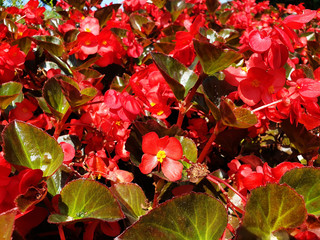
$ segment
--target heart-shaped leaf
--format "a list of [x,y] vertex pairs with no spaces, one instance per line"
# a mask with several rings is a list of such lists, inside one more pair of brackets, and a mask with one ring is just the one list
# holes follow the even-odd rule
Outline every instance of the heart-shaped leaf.
[[171,57],[161,53],[151,53],[152,56],[158,68],[165,79],[169,85],[176,97],[180,100],[184,98],[192,87],[194,86],[198,79],[198,76],[191,70],[175,59]]
[[247,109],[239,107],[236,107],[233,102],[229,99],[226,98],[221,102],[220,107],[221,117],[222,123],[228,126],[240,128],[248,128],[254,125],[258,122],[257,120],[257,116],[251,111]]
[[0,240],[11,240],[12,233],[14,229],[15,216],[16,216],[18,209],[16,208],[14,208],[0,214],[0,226],[1,224],[0,233]]
[[61,223],[66,223],[93,219],[97,219],[105,221],[116,221],[120,219],[124,218],[124,216],[117,201],[111,193],[109,189],[105,186],[93,180],[83,179],[78,179],[68,183],[61,191],[60,196],[59,206],[60,214],[51,214],[48,219],[49,222],[58,224]]
[[0,107],[2,110],[6,109],[11,102],[17,98],[20,93],[22,89],[22,84],[21,84],[17,82],[8,82],[0,85]]
[[183,150],[183,155],[189,160],[193,162],[196,162],[197,160],[198,150],[197,152],[197,147],[193,140],[189,138],[182,136],[176,136],[176,137],[180,142],[182,146]]
[[19,121],[12,121],[7,125],[2,134],[4,144],[4,148],[5,158],[8,162],[15,165],[27,167],[33,169],[42,169],[44,177],[50,176],[59,168],[63,161],[64,155],[62,149],[55,139],[40,129],[36,127],[26,123]]
[[31,40],[35,42],[36,44],[45,49],[52,54],[58,57],[62,56],[63,52],[64,54],[64,49],[62,40],[57,37],[44,35],[45,36],[35,36],[31,37]]
[[110,188],[111,191],[120,203],[122,209],[125,214],[131,221],[132,222],[136,221],[139,217],[147,213],[145,204],[147,200],[145,195],[143,191],[140,187],[139,185],[131,183],[119,183],[114,185]]
[[43,96],[45,99],[52,113],[61,120],[70,107],[68,102],[66,98],[63,93],[59,83],[58,83],[56,79],[52,78],[51,78],[44,84],[43,91]]
[[230,50],[222,49],[213,45],[209,43],[203,42],[197,41],[199,40],[195,40],[193,41],[195,50],[200,60],[200,62],[204,72],[210,76],[215,74],[217,72],[225,69],[231,65],[233,63],[242,58],[242,55],[237,52]]
[[121,5],[122,4],[114,4],[98,9],[99,10],[95,11],[94,16],[96,18],[99,20],[99,24],[101,28],[105,25],[108,20],[112,17],[113,12],[117,12]]
[[320,203],[319,199],[320,193],[320,169],[313,168],[309,167],[303,168],[296,168],[289,171],[284,174],[279,183],[286,183],[297,191],[301,195],[304,197],[305,202],[307,210],[309,214],[313,214],[320,217]]
[[244,214],[242,226],[239,231],[239,239],[271,239],[272,233],[275,231],[286,228],[291,228],[299,226],[305,221],[307,214],[304,202],[301,196],[296,193],[293,189],[287,186],[275,184],[269,184],[266,186],[257,188],[252,191],[245,208],[245,214]]
[[224,206],[217,200],[205,194],[195,193],[191,193],[191,194],[178,197],[168,201],[160,205],[156,208],[152,210],[146,215],[140,218],[141,219],[131,226],[122,234],[118,237],[116,239],[168,239],[188,239],[192,240],[196,239],[203,240],[219,240],[227,225],[227,214]]

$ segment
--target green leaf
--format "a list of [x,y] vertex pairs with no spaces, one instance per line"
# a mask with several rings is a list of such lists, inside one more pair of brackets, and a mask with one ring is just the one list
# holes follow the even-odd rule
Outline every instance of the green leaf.
[[110,87],[110,89],[113,89],[119,92],[123,91],[129,83],[130,79],[130,75],[129,75],[125,73],[124,73],[122,77],[118,76],[114,76],[116,77],[112,80]]
[[43,91],[43,96],[45,99],[52,113],[61,120],[68,110],[70,106],[66,98],[63,93],[59,83],[58,83],[56,79],[52,78],[51,78],[44,84]]
[[86,103],[91,100],[95,97],[97,93],[96,89],[91,87],[87,88],[86,88],[81,91],[77,83],[72,79],[66,76],[61,75],[56,78],[59,82],[62,88],[63,93],[68,101],[72,108],[75,108],[80,106]]
[[27,167],[33,169],[42,169],[44,177],[50,176],[59,168],[63,161],[64,155],[62,149],[55,139],[46,133],[42,130],[30,124],[15,120],[9,123],[4,130],[2,134],[4,144],[4,148],[5,158],[8,162],[14,165],[22,166]]
[[122,210],[127,217],[133,222],[137,220],[140,216],[145,215],[147,211],[144,209],[147,199],[143,191],[140,187],[139,185],[132,183],[120,183],[113,185],[110,189],[110,190],[114,195],[119,202],[120,202]]
[[139,31],[143,31],[142,30],[143,23],[144,24],[148,23],[148,19],[147,18],[136,13],[133,13],[131,14],[129,19],[131,24],[133,28],[134,29]]
[[203,42],[197,41],[199,40],[195,40],[193,41],[195,50],[200,60],[200,62],[204,72],[210,76],[215,74],[216,72],[221,71],[225,69],[231,65],[233,63],[242,58],[242,55],[232,50],[230,50],[222,49],[213,45],[209,43]]
[[156,208],[152,210],[146,215],[141,217],[140,220],[131,226],[116,239],[130,240],[139,239],[157,240],[155,239],[169,239],[173,240],[177,239],[204,240],[218,240],[223,233],[227,225],[227,214],[224,206],[216,199],[201,193],[191,193],[191,194],[178,197],[168,201],[160,205]]
[[64,54],[64,49],[62,40],[57,37],[53,36],[43,35],[45,36],[35,36],[31,37],[31,40],[35,42],[36,44],[45,49],[52,54],[58,57],[62,56],[63,52]]
[[101,28],[104,27],[104,26],[108,20],[112,17],[113,11],[117,12],[121,5],[122,4],[114,4],[98,9],[99,10],[95,11],[94,16],[96,18],[99,20],[99,24]]
[[305,221],[307,214],[304,202],[301,196],[300,196],[291,188],[287,186],[275,184],[269,184],[266,186],[257,188],[252,191],[245,208],[245,214],[244,214],[242,226],[239,232],[239,239],[271,239],[271,234],[275,231],[285,228],[293,228],[299,226]]
[[189,138],[182,136],[176,136],[176,137],[180,142],[182,146],[183,150],[183,155],[189,160],[193,162],[196,162],[197,160],[198,150],[197,152],[197,147],[193,140]]
[[7,108],[10,103],[18,97],[22,90],[23,85],[17,82],[8,82],[0,85],[0,108],[3,110]]
[[17,32],[18,28],[14,22],[7,18],[6,17],[3,21],[4,25],[7,26],[9,32],[13,33]]
[[320,200],[319,202],[320,194],[320,169],[316,168],[306,167],[304,168],[296,168],[289,171],[284,174],[279,183],[286,183],[297,191],[301,195],[304,197],[305,202],[307,210],[309,214],[313,214],[320,217]]
[[173,22],[174,22],[185,9],[188,9],[193,7],[193,4],[189,3],[186,3],[185,0],[171,0],[166,2],[166,7],[171,14]]
[[232,101],[232,100],[226,98],[221,102],[220,107],[221,119],[223,124],[227,126],[235,127],[240,128],[248,128],[254,125],[258,122],[257,117],[253,112],[247,109],[239,107],[236,107]]
[[11,240],[12,235],[14,228],[15,217],[17,213],[18,208],[14,208],[0,214],[0,226],[1,224],[0,233],[0,240]]
[[207,10],[208,8],[209,13],[214,13],[216,10],[220,5],[220,4],[219,0],[206,0]]
[[153,4],[157,6],[159,8],[163,8],[165,5],[167,1],[168,0],[152,0]]
[[68,223],[78,221],[88,220],[93,219],[97,219],[105,221],[116,221],[120,219],[124,218],[124,216],[117,201],[113,196],[108,188],[100,183],[93,180],[83,179],[78,179],[68,183],[61,191],[60,196],[59,206],[60,214],[51,214],[48,219],[49,222],[58,224],[61,223]]
[[182,100],[188,93],[198,80],[198,76],[191,70],[175,59],[171,57],[161,53],[151,53],[156,65],[167,82],[175,95],[177,99]]
[[25,37],[18,39],[13,42],[13,45],[18,45],[18,46],[21,50],[22,51],[27,55],[30,50],[31,46],[31,42],[30,38],[26,37]]

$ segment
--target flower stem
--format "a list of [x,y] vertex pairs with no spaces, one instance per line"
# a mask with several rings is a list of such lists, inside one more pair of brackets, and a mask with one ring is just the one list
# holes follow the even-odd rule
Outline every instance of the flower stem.
[[252,110],[252,112],[256,112],[266,108],[274,105],[279,103],[283,101],[282,99],[275,101],[271,103],[264,105]]
[[69,108],[64,116],[61,121],[58,122],[55,127],[55,131],[53,136],[56,140],[60,135],[60,134],[64,127],[64,125],[67,120],[72,112],[71,108],[69,106]]
[[65,235],[63,230],[63,226],[61,224],[59,226],[58,224],[58,228],[60,237],[61,240],[66,240]]
[[210,181],[214,182],[214,183],[218,182],[222,183],[228,187],[236,194],[241,198],[244,203],[246,203],[247,199],[233,187],[224,180],[217,177],[213,175],[207,175],[207,179]]

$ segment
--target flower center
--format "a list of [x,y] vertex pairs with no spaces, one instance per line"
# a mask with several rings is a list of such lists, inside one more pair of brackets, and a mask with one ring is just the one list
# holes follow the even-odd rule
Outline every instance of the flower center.
[[161,163],[162,163],[164,158],[166,158],[166,154],[165,151],[161,150],[157,153],[156,157],[157,155],[157,160]]
[[260,85],[260,81],[256,79],[252,81],[251,84],[253,87],[259,87]]

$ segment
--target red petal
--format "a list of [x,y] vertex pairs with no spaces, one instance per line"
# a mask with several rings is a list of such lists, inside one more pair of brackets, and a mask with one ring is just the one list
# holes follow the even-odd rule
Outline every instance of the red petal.
[[270,47],[272,42],[270,37],[269,36],[265,36],[261,35],[264,33],[257,31],[259,30],[253,30],[249,35],[249,45],[254,52],[261,53],[267,51]]
[[300,86],[300,89],[298,90],[301,96],[310,98],[319,97],[320,95],[320,82],[318,82],[312,79],[307,78],[304,78],[297,80],[297,85]]
[[307,23],[313,19],[316,15],[317,14],[316,11],[311,11],[313,10],[306,9],[303,14],[295,15],[291,15],[285,18],[283,22],[284,23],[290,28],[296,29],[300,29],[303,25],[305,23]]
[[158,133],[152,132],[148,132],[150,133],[145,134],[142,139],[142,151],[145,153],[153,155],[156,155],[160,149],[159,146],[159,138],[157,134]]
[[107,91],[106,92],[104,96],[104,101],[106,105],[112,109],[117,109],[121,107],[120,97],[118,92],[114,90],[111,89]]
[[280,28],[276,26],[274,26],[274,28],[278,34],[279,37],[283,44],[287,47],[290,52],[294,52],[294,49],[289,37],[287,33],[285,32]]
[[141,163],[140,163],[139,167],[140,171],[144,174],[149,174],[158,164],[157,157],[155,155],[145,154],[142,157]]
[[161,167],[162,169],[163,174],[171,181],[176,181],[180,179],[182,174],[183,166],[179,161],[173,160],[169,158],[166,158],[163,162]]
[[168,141],[168,143],[164,150],[166,154],[166,156],[172,159],[177,160],[181,159],[183,155],[183,151],[182,146],[179,140],[173,137],[170,137]]
[[250,82],[247,79],[241,82],[240,83],[238,89],[239,95],[242,101],[249,105],[249,106],[253,106],[257,104],[261,99],[261,95],[260,88],[256,87],[253,87]]

